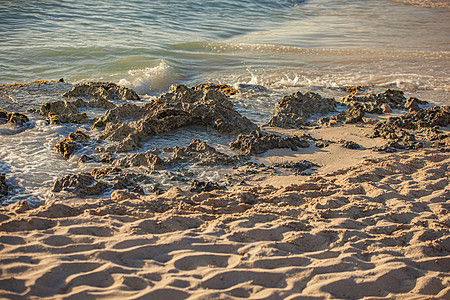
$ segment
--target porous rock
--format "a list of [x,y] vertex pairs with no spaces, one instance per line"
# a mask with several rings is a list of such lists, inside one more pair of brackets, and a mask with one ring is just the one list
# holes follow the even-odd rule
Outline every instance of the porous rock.
[[371,94],[364,96],[358,96],[354,94],[348,95],[343,98],[341,102],[345,104],[350,106],[354,106],[358,105],[362,107],[366,113],[375,113],[379,114],[383,113],[384,104],[388,104],[390,108],[403,108],[406,100],[402,91],[398,90],[387,89],[385,92],[377,94]]
[[295,94],[285,96],[280,100],[276,107],[275,115],[269,120],[268,125],[270,126],[286,128],[297,128],[301,126],[307,125],[307,118],[314,114],[324,114],[335,111],[335,108],[337,104],[333,99],[323,97],[316,93],[308,92],[304,94],[300,92],[293,93]]
[[78,148],[77,141],[83,144],[87,143],[90,138],[90,136],[80,130],[78,130],[74,133],[70,133],[68,137],[58,142],[57,143],[54,147],[55,150],[60,153],[67,159],[72,155],[74,151]]
[[22,125],[30,121],[28,117],[26,115],[16,112],[8,112],[1,110],[0,111],[0,121],[7,122],[5,123],[10,123],[20,125]]
[[2,197],[8,195],[8,187],[6,183],[6,175],[2,173],[0,173],[0,197]]
[[319,167],[318,165],[309,161],[305,160],[301,160],[301,161],[294,162],[290,162],[275,164],[272,165],[272,167],[281,168],[287,169],[298,175],[302,175],[305,170],[315,167]]
[[[162,95],[157,99],[151,101],[143,107],[133,106],[126,107],[133,111],[129,114],[125,113],[128,109],[122,106],[109,111],[95,123],[99,122],[105,127],[100,138],[120,142],[106,150],[110,152],[126,152],[137,148],[140,142],[152,135],[191,124],[201,124],[221,132],[228,134],[246,133],[252,130],[258,130],[258,126],[235,111],[232,104],[224,94],[211,86],[197,86],[190,88],[183,85],[172,85],[167,93]],[[128,115],[139,119],[126,123],[115,123]]]
[[373,138],[377,137],[381,137],[388,140],[388,144],[384,146],[373,149],[376,150],[388,150],[388,152],[392,152],[396,149],[417,149],[423,147],[423,141],[436,141],[445,139],[449,136],[443,133],[439,130],[439,126],[448,126],[450,123],[450,106],[444,106],[442,107],[436,106],[428,109],[410,112],[398,117],[393,117],[386,119],[388,120],[378,122],[374,127],[369,137]]
[[[194,138],[189,145],[184,147],[168,147],[161,150],[156,149],[147,151],[143,153],[128,155],[120,160],[116,161],[115,165],[123,167],[140,166],[145,166],[153,170],[168,168],[183,163],[191,163],[195,165],[211,166],[235,164],[238,160],[234,157],[231,157],[218,151],[204,142]],[[163,159],[159,157],[161,153],[167,154]]]
[[239,135],[236,141],[230,143],[229,147],[233,150],[236,150],[244,154],[251,155],[259,154],[265,152],[266,150],[278,148],[289,148],[295,152],[298,148],[305,148],[309,147],[309,143],[305,140],[301,139],[297,136],[280,136],[275,134],[271,134],[265,133],[258,131],[253,131],[247,135]]
[[221,186],[215,182],[207,181],[207,182],[195,180],[193,180],[190,185],[189,188],[190,191],[195,193],[208,192],[215,190],[223,190],[224,188],[225,187]]
[[103,193],[108,186],[103,183],[99,182],[89,173],[80,173],[78,174],[69,174],[62,177],[62,178],[55,181],[52,191],[57,193],[63,191],[71,192],[76,194],[87,195],[97,195]]
[[140,100],[140,99],[136,92],[131,89],[124,87],[119,86],[113,83],[107,82],[89,82],[77,84],[69,91],[63,94],[63,96],[68,97],[90,97],[107,99],[112,100],[116,99],[121,100]]

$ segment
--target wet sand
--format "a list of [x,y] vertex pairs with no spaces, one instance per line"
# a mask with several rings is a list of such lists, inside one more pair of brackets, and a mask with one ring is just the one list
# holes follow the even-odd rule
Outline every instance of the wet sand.
[[[336,144],[310,154],[306,148],[296,152],[272,150],[257,158],[262,162],[291,161],[307,159],[320,165],[318,171],[308,176],[280,176],[273,174],[258,174],[244,186],[196,194],[175,187],[159,196],[144,196],[124,191],[115,191],[110,198],[69,203],[62,201],[32,209],[24,202],[0,208],[0,297],[14,299],[31,298],[58,299],[62,298],[179,299],[240,299],[450,299],[450,225],[449,204],[450,156],[448,147],[384,154],[366,149],[351,151]],[[382,141],[364,138],[365,127],[347,125],[339,128],[325,128],[310,133],[323,137],[336,135],[336,130],[343,130],[365,148]]]

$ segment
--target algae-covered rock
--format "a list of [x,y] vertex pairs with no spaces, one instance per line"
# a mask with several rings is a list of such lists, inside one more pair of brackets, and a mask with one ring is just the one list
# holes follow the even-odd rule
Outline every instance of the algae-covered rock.
[[61,153],[66,159],[70,158],[70,157],[77,148],[77,145],[72,139],[66,138],[56,143],[54,148],[57,152]]
[[8,195],[8,187],[6,183],[6,175],[2,173],[0,173],[0,198]]
[[22,125],[30,121],[30,120],[26,115],[16,112],[9,112],[1,110],[0,111],[0,121],[7,123],[17,124],[18,125]]
[[253,131],[248,135],[239,135],[236,141],[230,143],[230,148],[244,154],[250,155],[259,154],[265,152],[266,150],[280,148],[288,148],[295,151],[299,148],[305,148],[309,147],[309,143],[305,140],[301,139],[297,136],[281,136],[274,134],[269,134],[257,131]]
[[304,125],[307,125],[307,118],[314,114],[324,114],[335,111],[335,108],[337,104],[334,99],[324,98],[318,94],[310,92],[303,94],[301,92],[297,92],[291,95],[284,96],[277,105],[274,116],[269,120],[268,125],[270,126],[286,128],[297,128]]
[[62,154],[66,159],[70,158],[70,157],[78,147],[77,141],[84,144],[88,142],[90,139],[89,135],[85,133],[80,130],[78,130],[74,133],[70,133],[68,137],[60,141],[55,145],[54,149],[58,152]]
[[48,119],[51,124],[68,123],[72,123],[79,124],[88,123],[89,119],[86,113],[80,113],[76,105],[73,103],[66,101],[55,101],[53,102],[48,102],[43,104],[39,110],[39,114],[46,116],[48,116]]
[[107,99],[112,100],[140,100],[140,99],[136,92],[131,89],[124,87],[119,86],[113,83],[107,82],[89,82],[77,84],[69,91],[63,94],[63,96],[68,97],[90,97]]

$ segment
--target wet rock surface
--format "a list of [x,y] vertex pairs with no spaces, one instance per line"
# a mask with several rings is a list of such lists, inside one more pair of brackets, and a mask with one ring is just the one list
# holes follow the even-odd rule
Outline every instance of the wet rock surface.
[[90,82],[86,83],[81,83],[76,85],[69,91],[63,94],[63,96],[68,97],[74,98],[79,97],[90,97],[107,99],[112,100],[116,99],[121,100],[140,100],[140,99],[136,92],[131,89],[124,87],[119,86],[113,83],[105,82]]
[[112,190],[125,190],[129,192],[140,194],[144,194],[144,190],[139,183],[151,183],[152,181],[149,177],[143,174],[132,172],[126,172],[119,168],[107,167],[103,169],[93,169],[90,173],[86,172],[66,175],[54,182],[52,191],[56,193],[62,192],[66,192],[78,195],[101,195]]
[[197,180],[193,180],[190,185],[188,190],[195,193],[208,192],[215,190],[222,190],[226,187],[222,186],[221,186],[215,182],[208,181],[206,182]]
[[8,195],[8,187],[6,183],[6,174],[0,173],[0,200],[3,197]]
[[238,151],[243,154],[250,155],[260,154],[270,149],[283,148],[288,148],[296,152],[298,148],[305,148],[309,147],[309,143],[305,140],[300,138],[297,136],[283,136],[256,131],[252,131],[249,135],[239,135],[236,141],[230,143],[230,149]]
[[334,99],[325,98],[316,93],[308,92],[304,94],[297,92],[291,95],[284,96],[277,105],[274,116],[269,120],[268,125],[271,126],[285,128],[297,128],[301,126],[307,125],[307,118],[314,114],[324,114],[335,111],[337,103]]
[[21,113],[15,112],[9,112],[1,110],[0,111],[0,124],[9,123],[13,124],[22,125],[30,121],[30,119],[25,115]]
[[317,168],[320,166],[316,164],[306,160],[301,160],[303,161],[285,163],[279,164],[273,164],[272,167],[279,168],[287,169],[297,175],[305,175],[304,171],[305,171],[312,168]]
[[[169,88],[169,92],[150,102],[143,107],[128,105],[109,111],[94,124],[105,125],[101,138],[106,140],[117,141],[118,143],[108,148],[107,151],[127,152],[137,148],[139,144],[150,136],[184,126],[200,124],[226,134],[246,133],[255,130],[259,130],[257,125],[241,115],[234,109],[232,104],[222,92],[218,91],[212,86],[197,86],[190,88],[183,85],[174,85]],[[123,116],[140,118],[128,123],[118,123]]]
[[[185,147],[166,147],[161,150],[155,149],[147,151],[143,153],[131,154],[115,162],[115,165],[122,167],[143,166],[147,167],[153,170],[166,169],[184,163],[190,163],[195,165],[212,166],[234,164],[238,162],[238,158],[226,155],[218,151],[204,142],[194,138],[189,145]],[[163,159],[159,157],[163,155]]]
[[74,133],[70,133],[68,137],[58,142],[57,143],[54,147],[55,151],[59,152],[60,153],[67,159],[79,148],[79,144],[85,144],[90,140],[90,136],[80,130],[78,130]]
[[387,110],[394,108],[399,109],[403,109],[406,101],[403,91],[389,89],[384,92],[377,94],[371,94],[364,96],[357,95],[353,94],[345,96],[342,100],[342,103],[353,107],[357,106],[362,107],[365,112],[370,113],[375,113],[379,114],[383,113]]
[[[395,152],[395,149],[417,149],[422,148],[425,142],[444,140],[449,136],[439,130],[439,126],[448,126],[450,123],[450,106],[439,107],[437,106],[425,110],[421,109],[418,111],[407,113],[399,117],[392,117],[384,121],[378,122],[374,127],[369,137],[373,138],[377,137],[381,137],[389,141],[383,147],[373,148],[377,151]],[[439,143],[434,144],[439,145]]]

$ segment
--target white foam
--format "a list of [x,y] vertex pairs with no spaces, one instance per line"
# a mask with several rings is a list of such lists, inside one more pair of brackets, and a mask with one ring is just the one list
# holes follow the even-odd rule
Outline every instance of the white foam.
[[143,69],[139,69],[129,70],[127,78],[123,78],[119,80],[118,84],[124,86],[131,88],[135,90],[140,94],[151,94],[160,91],[165,90],[177,79],[177,75],[174,68],[169,65],[165,60],[161,60],[157,66],[151,67],[147,67]]

